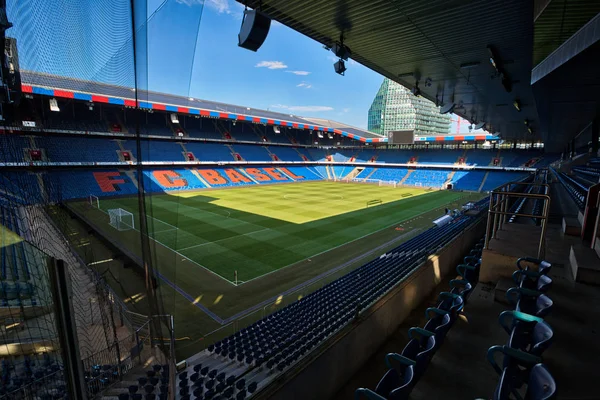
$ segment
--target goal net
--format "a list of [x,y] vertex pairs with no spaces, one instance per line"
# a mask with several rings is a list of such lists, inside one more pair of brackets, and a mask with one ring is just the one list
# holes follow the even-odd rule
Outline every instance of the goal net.
[[121,208],[116,209],[109,209],[108,212],[110,220],[110,225],[116,229],[120,231],[135,229],[134,218],[133,214]]
[[379,186],[388,186],[397,187],[397,182],[395,181],[390,180],[388,181],[380,180],[379,182]]
[[99,199],[97,196],[93,195],[89,195],[88,201],[91,208],[100,208],[99,203]]

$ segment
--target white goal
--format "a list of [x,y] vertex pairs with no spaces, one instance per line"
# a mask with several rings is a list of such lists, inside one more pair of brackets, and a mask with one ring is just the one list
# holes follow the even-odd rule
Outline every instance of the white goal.
[[89,205],[93,208],[100,208],[98,196],[92,195],[90,194],[88,198]]
[[135,229],[134,217],[132,213],[120,208],[116,209],[109,209],[108,213],[110,220],[110,225],[116,229],[120,231]]
[[388,186],[397,187],[397,182],[392,180],[384,181],[385,180],[380,180],[379,182],[379,186]]

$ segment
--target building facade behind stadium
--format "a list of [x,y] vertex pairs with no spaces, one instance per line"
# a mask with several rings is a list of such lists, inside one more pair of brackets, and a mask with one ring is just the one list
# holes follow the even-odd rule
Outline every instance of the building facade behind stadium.
[[416,96],[407,88],[385,77],[368,111],[368,130],[385,136],[390,131],[414,131],[414,135],[444,135],[450,132],[451,117],[447,114],[440,114],[439,109],[434,103],[420,96]]

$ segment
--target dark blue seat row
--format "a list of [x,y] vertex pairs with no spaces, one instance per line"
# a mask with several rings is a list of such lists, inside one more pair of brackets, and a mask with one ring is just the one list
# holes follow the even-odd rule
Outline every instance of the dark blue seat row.
[[[458,317],[473,290],[473,284],[464,278],[450,280],[451,291],[439,293],[437,306],[426,309],[426,317],[428,321],[423,328],[414,327],[409,329],[409,342],[400,354],[392,353],[387,354],[385,360],[388,369],[374,390],[363,388],[356,389],[355,399],[365,398],[373,400],[403,400],[408,398],[412,389],[423,374],[435,352],[442,344],[446,335]],[[467,257],[473,257],[479,261],[484,241],[483,239],[476,244]],[[478,269],[474,271],[478,275]]]
[[[521,400],[520,389],[526,384],[525,398],[539,400],[554,399],[556,395],[556,383],[547,368],[542,362],[542,355],[551,345],[554,333],[551,327],[543,318],[550,313],[553,303],[545,294],[552,287],[552,279],[547,276],[553,265],[543,260],[525,257],[517,260],[517,269],[513,274],[513,280],[517,286],[508,290],[506,294],[510,303],[514,305],[515,309],[502,312],[499,317],[499,323],[509,336],[507,343],[490,347],[487,357],[492,366],[499,376],[499,380],[493,399],[498,400],[506,400],[513,397]],[[498,364],[496,359],[497,355],[503,356],[502,365]]]

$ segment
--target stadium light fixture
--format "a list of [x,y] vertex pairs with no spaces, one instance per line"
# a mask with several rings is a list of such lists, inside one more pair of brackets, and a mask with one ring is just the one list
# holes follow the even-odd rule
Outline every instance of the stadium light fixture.
[[343,76],[345,75],[346,67],[343,59],[340,58],[334,65],[334,69],[336,73]]
[[514,103],[513,101],[513,105],[518,112],[522,111],[521,110],[521,105],[518,99],[515,99]]

